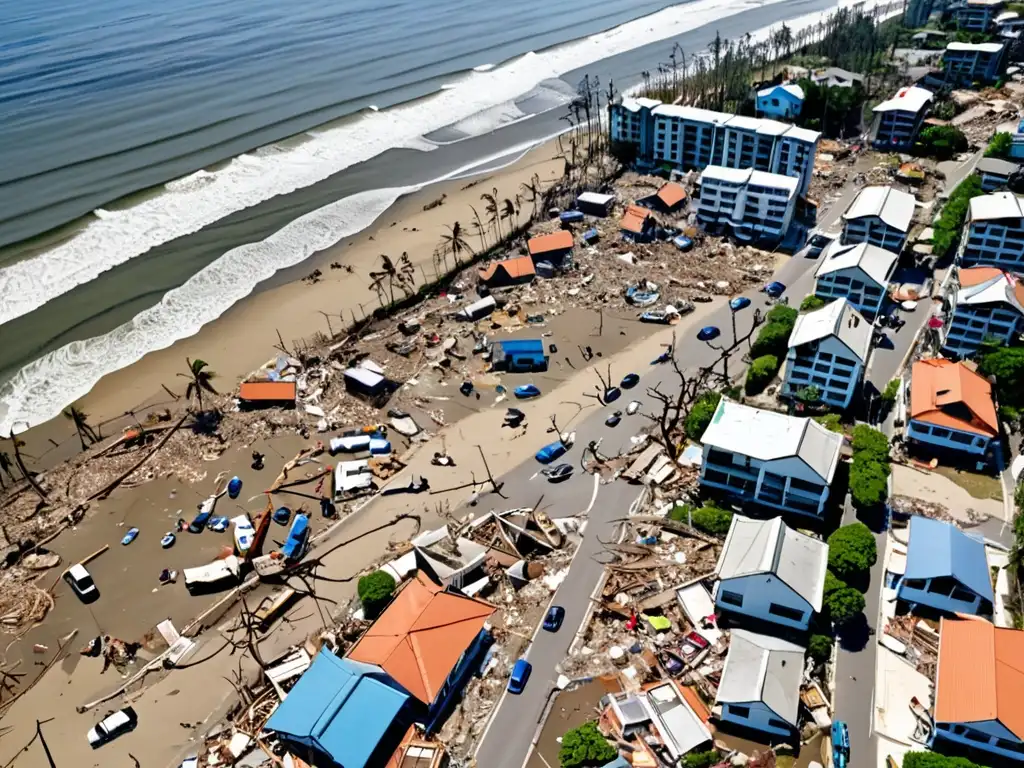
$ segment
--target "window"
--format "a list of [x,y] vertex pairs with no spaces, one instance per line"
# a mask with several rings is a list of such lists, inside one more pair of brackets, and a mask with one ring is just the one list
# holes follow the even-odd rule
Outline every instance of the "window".
[[996,739],[995,745],[1001,749],[1022,753],[1024,753],[1024,743],[1020,742],[1011,741],[1004,739]]
[[769,718],[768,723],[769,727],[782,730],[791,730],[792,726],[790,724],[775,718]]
[[774,603],[771,603],[769,607],[769,613],[773,615],[793,621],[802,621],[804,617],[804,612],[790,607]]
[[982,733],[970,728],[967,728],[964,737],[972,741],[988,744],[991,738],[986,734]]
[[742,594],[722,589],[719,594],[719,599],[722,603],[738,607],[742,607],[743,603],[743,596]]
[[958,586],[954,588],[951,597],[952,599],[958,601],[972,603],[975,601],[975,595],[969,591]]
[[745,719],[749,718],[750,711],[749,707],[728,704],[727,706],[729,714],[736,717]]
[[906,588],[911,589],[923,590],[925,586],[925,579],[904,579],[902,583]]

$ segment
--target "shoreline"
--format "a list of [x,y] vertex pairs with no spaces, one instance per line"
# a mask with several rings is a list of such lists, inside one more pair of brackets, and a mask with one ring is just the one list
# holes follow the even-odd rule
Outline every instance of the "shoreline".
[[[417,270],[417,286],[433,273],[432,254],[441,236],[455,220],[462,223],[474,253],[479,250],[479,240],[467,233],[473,215],[470,206],[481,208],[480,192],[497,188],[500,197],[514,198],[535,172],[546,183],[561,176],[562,159],[552,157],[557,151],[557,137],[537,146],[504,168],[439,182],[402,196],[367,228],[310,257],[268,279],[269,287],[255,290],[196,333],[100,379],[76,405],[89,415],[92,425],[103,423],[107,435],[135,421],[128,411],[144,416],[147,412],[176,406],[162,385],[181,395],[183,380],[176,375],[185,370],[185,357],[204,359],[218,375],[214,383],[219,392],[230,392],[240,380],[272,357],[277,331],[287,344],[329,330],[321,311],[329,313],[334,331],[352,324],[352,313],[369,314],[379,305],[368,276],[383,252],[395,258],[406,251]],[[26,453],[39,457],[38,469],[47,469],[81,451],[72,423],[60,414],[17,435],[26,443]],[[318,269],[323,273],[319,281],[308,285],[303,278]],[[424,207],[444,196],[444,203],[426,211]],[[334,261],[354,270],[330,268]]]

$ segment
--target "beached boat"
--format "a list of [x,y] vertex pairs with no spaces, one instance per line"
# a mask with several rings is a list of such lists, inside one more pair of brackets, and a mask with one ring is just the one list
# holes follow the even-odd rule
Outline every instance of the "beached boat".
[[221,516],[212,518],[209,522],[208,525],[209,530],[218,533],[226,531],[229,524],[229,520],[227,517]]
[[240,577],[240,563],[237,557],[231,556],[217,560],[207,565],[186,569],[183,572],[186,587],[191,594],[199,594],[219,589],[225,586],[237,584]]
[[139,529],[135,527],[131,527],[125,535],[121,540],[121,545],[127,545],[132,543],[139,534]]
[[660,294],[655,284],[648,282],[641,284],[628,286],[625,294],[627,301],[633,305],[641,308],[650,306],[656,303],[660,298]]
[[286,541],[280,550],[286,562],[296,562],[302,559],[308,548],[309,537],[310,533],[309,526],[309,516],[302,514],[296,514]]
[[535,508],[532,512],[532,516],[535,523],[549,543],[556,549],[561,547],[563,543],[563,534],[553,522],[547,514]]
[[623,389],[631,389],[639,383],[640,379],[639,375],[635,373],[627,373],[620,382],[620,387]]
[[200,505],[198,513],[188,526],[188,531],[195,534],[201,533],[205,528],[213,514],[214,509],[219,493],[209,497]]
[[233,531],[236,552],[240,555],[244,555],[248,552],[252,545],[255,537],[255,529],[248,515],[240,515],[232,518],[231,522],[234,526]]
[[669,305],[663,308],[648,310],[644,312],[640,315],[640,321],[643,322],[661,324],[672,324],[677,322],[680,318],[680,314],[673,306]]
[[167,532],[162,538],[160,544],[162,548],[167,549],[171,547],[175,544],[176,540],[176,535],[172,532]]

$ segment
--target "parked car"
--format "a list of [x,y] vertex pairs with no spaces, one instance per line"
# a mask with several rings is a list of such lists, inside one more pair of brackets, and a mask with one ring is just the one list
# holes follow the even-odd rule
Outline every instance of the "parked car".
[[535,456],[536,460],[543,464],[548,464],[559,458],[566,453],[568,449],[564,442],[559,440],[545,446],[538,451]]
[[836,720],[832,722],[831,734],[832,742],[833,762],[834,768],[846,768],[849,762],[850,754],[851,750],[848,727],[844,721]]
[[782,296],[786,289],[785,284],[777,281],[773,281],[764,286],[763,291],[765,293],[772,299],[777,299]]
[[810,233],[803,254],[806,258],[817,258],[822,252],[835,238],[835,234],[820,232],[815,230]]
[[606,418],[605,422],[606,426],[613,427],[617,426],[621,422],[622,416],[622,411],[616,411]]
[[551,632],[557,632],[561,626],[565,615],[564,607],[555,605],[549,608],[542,625],[544,630]]
[[137,715],[132,707],[126,707],[109,715],[88,731],[87,738],[93,750],[134,729],[138,722]]
[[77,563],[67,569],[63,575],[64,579],[82,602],[89,603],[99,598],[99,592],[91,576],[85,567]]
[[563,463],[552,467],[542,470],[542,474],[546,476],[549,482],[560,482],[565,480],[572,476],[574,469],[572,465],[567,463]]
[[507,686],[508,693],[519,694],[524,690],[530,676],[532,669],[532,665],[524,659],[519,659],[515,664],[509,679]]
[[532,384],[520,385],[514,389],[514,396],[519,399],[527,399],[540,396],[541,392],[539,388]]

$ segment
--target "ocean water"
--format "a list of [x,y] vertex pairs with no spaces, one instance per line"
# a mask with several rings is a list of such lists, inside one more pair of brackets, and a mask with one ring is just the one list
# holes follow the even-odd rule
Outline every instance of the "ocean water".
[[605,0],[582,8],[560,0],[499,6],[480,0],[444,0],[430,5],[406,0],[375,6],[364,0],[330,0],[310,8],[273,0],[172,0],[156,5],[138,0],[97,0],[69,10],[50,0],[23,6],[0,5],[0,153],[0,348],[0,435],[16,421],[41,422],[86,393],[100,377],[198,330],[271,276],[372,223],[398,197],[431,181],[501,162],[565,126],[558,120],[584,72],[627,87],[679,42],[690,52],[703,49],[717,30],[727,37],[765,29],[774,22],[811,23],[833,4],[824,0],[696,0],[682,4]]

